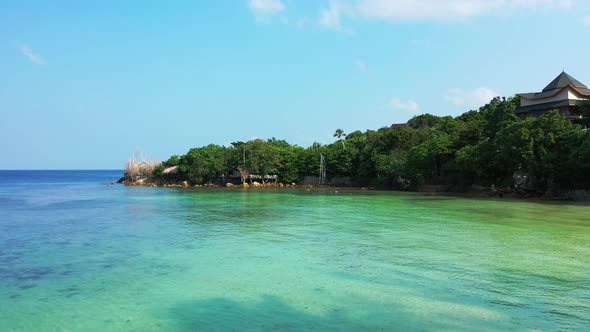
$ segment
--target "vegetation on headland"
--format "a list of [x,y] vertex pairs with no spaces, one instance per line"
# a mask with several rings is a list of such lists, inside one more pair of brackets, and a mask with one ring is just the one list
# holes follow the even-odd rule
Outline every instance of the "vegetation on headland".
[[[562,117],[558,111],[551,111],[538,118],[519,119],[514,112],[519,102],[517,97],[507,98],[495,98],[478,110],[473,110],[456,117],[425,114],[413,117],[406,126],[386,127],[377,130],[357,131],[346,134],[338,128],[333,136],[338,139],[330,144],[315,143],[306,148],[273,138],[268,140],[257,139],[244,142],[234,142],[229,146],[209,145],[191,149],[184,155],[171,157],[153,170],[151,177],[155,182],[167,181],[162,172],[167,167],[178,166],[174,180],[198,185],[225,178],[239,171],[245,179],[250,174],[277,175],[283,183],[297,182],[307,176],[318,176],[320,172],[320,157],[324,159],[327,179],[348,178],[358,185],[370,185],[405,190],[425,185],[443,185],[458,189],[478,185],[497,188],[514,187],[516,182],[523,187],[542,192],[590,188],[590,132]],[[588,118],[590,107],[582,107]]]

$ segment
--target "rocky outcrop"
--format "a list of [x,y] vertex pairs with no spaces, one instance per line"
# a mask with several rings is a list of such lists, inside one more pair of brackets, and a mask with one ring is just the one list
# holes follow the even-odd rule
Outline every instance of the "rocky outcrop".
[[513,172],[513,184],[516,191],[524,194],[527,193],[531,193],[536,192],[540,189],[540,185],[539,181],[536,177],[526,173],[519,171]]

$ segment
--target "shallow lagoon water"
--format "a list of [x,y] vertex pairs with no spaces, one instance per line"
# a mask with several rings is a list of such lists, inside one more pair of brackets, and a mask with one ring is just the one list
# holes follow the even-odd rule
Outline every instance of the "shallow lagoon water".
[[0,172],[0,331],[58,331],[313,330],[481,330],[584,330],[590,327],[590,206],[562,203],[477,199],[388,192],[334,191],[151,188],[100,185],[117,179],[120,172],[106,171],[78,172]]

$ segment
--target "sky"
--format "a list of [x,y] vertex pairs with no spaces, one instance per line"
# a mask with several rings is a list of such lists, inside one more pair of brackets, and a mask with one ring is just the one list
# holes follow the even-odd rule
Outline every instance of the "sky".
[[12,1],[0,1],[0,169],[122,169],[124,163],[136,150],[155,160],[166,160],[170,155],[186,153],[190,148],[211,143],[224,145],[256,138],[279,138],[306,147],[314,142],[331,143],[336,128],[346,131],[375,129],[403,122],[418,114],[455,115],[480,107],[495,96],[510,96],[516,93],[539,91],[563,70],[590,85],[590,69],[587,58],[590,53],[590,1],[568,0],[273,0],[163,1]]

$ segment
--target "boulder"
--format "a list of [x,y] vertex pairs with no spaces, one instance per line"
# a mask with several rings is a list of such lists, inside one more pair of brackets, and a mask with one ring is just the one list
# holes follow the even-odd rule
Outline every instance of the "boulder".
[[248,183],[244,182],[243,184],[243,188],[249,188],[250,186]]
[[534,191],[536,192],[539,188],[539,182],[536,177],[526,173],[519,171],[513,172],[513,182],[515,187],[524,191]]
[[231,183],[226,183],[226,187],[229,188],[231,188],[236,187]]

